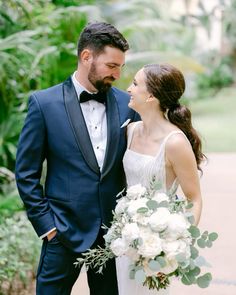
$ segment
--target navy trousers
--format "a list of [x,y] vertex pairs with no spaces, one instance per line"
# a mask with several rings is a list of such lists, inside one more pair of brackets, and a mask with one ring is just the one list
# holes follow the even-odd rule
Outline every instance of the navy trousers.
[[[80,255],[73,253],[62,244],[56,236],[48,242],[45,238],[43,243],[37,276],[36,293],[38,295],[70,295],[72,288],[80,273],[81,269],[73,264]],[[118,291],[116,275],[115,260],[110,260],[106,265],[102,274],[97,274],[96,270],[90,269],[87,271],[88,283],[90,290],[90,295],[118,295]],[[102,235],[105,233],[100,232],[93,246],[102,245],[104,244]]]

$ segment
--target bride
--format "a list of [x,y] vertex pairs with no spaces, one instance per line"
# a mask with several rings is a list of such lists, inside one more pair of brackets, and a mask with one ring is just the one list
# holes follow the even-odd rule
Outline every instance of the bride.
[[[123,163],[126,175],[128,187],[139,183],[147,187],[154,175],[162,184],[160,191],[165,192],[176,191],[179,184],[186,198],[190,200],[194,206],[192,207],[196,225],[199,221],[202,207],[202,201],[199,181],[198,170],[201,170],[199,166],[204,157],[201,151],[201,142],[191,122],[191,113],[187,107],[180,104],[179,101],[185,89],[185,83],[183,75],[178,69],[171,65],[167,64],[153,64],[145,66],[137,72],[132,84],[128,89],[131,98],[128,106],[140,114],[142,121],[129,124],[127,131],[128,143],[126,152],[123,159]],[[137,283],[133,280],[129,279],[129,258],[123,256],[116,259],[117,275],[119,291],[119,295],[146,295],[157,294],[164,295],[169,294],[169,290],[151,290]]]

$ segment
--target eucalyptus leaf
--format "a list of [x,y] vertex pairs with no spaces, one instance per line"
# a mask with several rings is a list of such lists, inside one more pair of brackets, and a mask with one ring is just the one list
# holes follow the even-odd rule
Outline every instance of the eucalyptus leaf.
[[186,209],[191,209],[193,207],[193,203],[192,202],[188,202],[187,207],[186,205]]
[[141,207],[137,210],[137,214],[138,213],[144,214],[148,212],[148,208],[144,207]]
[[194,216],[192,212],[188,211],[186,212],[185,213],[185,217],[188,218],[188,219],[193,217],[194,219]]
[[159,209],[161,207],[168,207],[169,206],[169,202],[167,201],[163,201],[159,203],[158,204]]
[[215,232],[211,232],[213,233],[210,233],[208,237],[211,242],[212,240],[212,242],[216,240],[218,238],[218,234]]
[[154,180],[153,183],[153,189],[156,191],[160,190],[162,187],[162,183],[163,182],[159,181]]
[[206,247],[211,248],[213,244],[211,240],[207,240],[206,243]]
[[135,240],[135,245],[137,245],[141,246],[143,244],[143,240],[140,236],[139,238]]
[[146,204],[148,208],[152,210],[156,210],[158,206],[158,205],[157,201],[153,200],[148,200]]
[[187,274],[184,274],[181,279],[181,282],[185,285],[191,285],[192,283],[188,276],[185,275]]
[[189,222],[189,223],[193,225],[195,223],[195,219],[193,215],[191,215],[187,217],[187,218]]
[[154,271],[159,272],[161,268],[161,266],[159,262],[155,260],[152,260],[148,262],[148,265],[150,269]]
[[189,231],[191,234],[193,238],[198,238],[200,235],[200,231],[196,226],[192,225],[191,225],[189,229]]
[[201,248],[205,248],[206,247],[206,243],[204,239],[200,238],[197,240],[198,247],[199,246]]
[[207,262],[203,256],[198,256],[195,260],[195,264],[199,267],[206,266],[207,264]]
[[191,281],[191,284],[194,284],[196,281],[196,277],[194,273],[193,272],[189,272],[184,275],[187,277],[187,278],[190,283]]
[[141,284],[144,283],[145,279],[146,281],[146,276],[143,270],[141,269],[135,272],[135,276],[134,277],[137,282]]
[[135,279],[135,270],[133,269],[131,269],[129,273],[129,278],[131,279]]
[[183,261],[185,262],[180,262],[178,263],[181,268],[184,269],[188,269],[189,267],[189,261]]
[[154,259],[157,261],[158,261],[161,266],[161,267],[165,267],[167,263],[166,264],[166,260],[162,257],[160,256]]
[[175,257],[177,261],[181,263],[186,261],[186,256],[184,254],[180,253],[181,254],[177,254]]
[[199,275],[201,271],[199,267],[197,265],[194,269],[189,271],[190,274],[196,276],[198,276]]
[[207,288],[209,285],[212,279],[212,277],[210,273],[208,273],[204,274],[204,275],[197,278],[197,285],[201,288]]
[[191,258],[194,259],[198,257],[199,253],[198,249],[193,246],[190,247],[191,254]]
[[207,240],[208,236],[208,231],[204,231],[202,235],[201,236],[202,239]]
[[190,259],[189,268],[191,270],[193,270],[195,267],[195,263],[193,259]]

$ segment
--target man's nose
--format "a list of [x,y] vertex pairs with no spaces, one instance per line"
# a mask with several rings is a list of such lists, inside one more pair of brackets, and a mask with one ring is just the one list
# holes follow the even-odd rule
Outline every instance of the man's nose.
[[121,73],[121,69],[116,69],[113,73],[112,75],[116,80],[120,78]]

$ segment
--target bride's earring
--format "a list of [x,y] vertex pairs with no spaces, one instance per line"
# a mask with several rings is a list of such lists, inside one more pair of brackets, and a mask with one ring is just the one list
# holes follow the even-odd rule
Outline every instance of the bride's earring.
[[154,98],[151,94],[146,100],[146,102],[148,102],[153,101],[153,97]]

